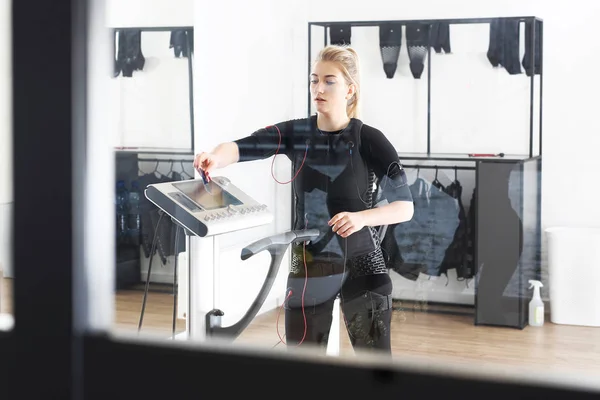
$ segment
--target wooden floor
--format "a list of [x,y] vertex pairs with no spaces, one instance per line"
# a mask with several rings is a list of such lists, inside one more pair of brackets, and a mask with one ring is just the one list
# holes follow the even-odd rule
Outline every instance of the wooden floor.
[[[433,360],[444,360],[459,364],[491,363],[497,365],[520,367],[529,366],[532,371],[556,371],[596,373],[600,379],[600,329],[552,324],[549,320],[542,328],[527,327],[523,330],[504,328],[474,326],[472,317],[426,313],[413,311],[404,313],[405,318],[398,313],[394,316],[392,328],[392,341],[394,357],[419,356],[429,356]],[[144,334],[167,338],[171,335],[173,296],[167,292],[151,292],[148,298],[143,327]],[[140,314],[143,291],[126,290],[116,293],[116,311],[115,332],[136,332]],[[238,340],[268,349],[272,349],[280,341],[276,329],[277,309],[257,317]],[[1,311],[11,313],[11,280],[5,278]],[[342,326],[341,354],[354,354],[347,335]],[[177,334],[185,331],[185,320],[177,320]],[[281,336],[284,330],[282,316],[279,321]],[[285,348],[281,343],[276,348]]]

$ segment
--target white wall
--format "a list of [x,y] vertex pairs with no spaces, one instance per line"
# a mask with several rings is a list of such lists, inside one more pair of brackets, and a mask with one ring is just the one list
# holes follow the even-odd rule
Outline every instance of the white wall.
[[[196,55],[194,74],[196,152],[209,151],[218,143],[243,137],[262,127],[293,117],[293,86],[297,62],[292,58],[297,42],[291,41],[295,19],[304,9],[298,7],[302,2],[282,2],[274,0],[260,0],[249,2],[227,0],[209,5],[196,5],[194,22]],[[221,306],[225,313],[224,326],[237,320],[254,299],[264,280],[268,265],[268,257],[263,254],[243,262],[238,259],[242,246],[260,238],[289,229],[290,213],[289,185],[279,185],[270,178],[271,160],[233,165],[222,171],[217,171],[212,175],[226,174],[233,182],[259,201],[265,203],[277,213],[276,222],[270,225],[228,235],[222,238],[221,265]],[[284,294],[288,260],[284,260],[284,265],[265,307],[273,307]],[[278,160],[275,171],[278,181],[289,179],[289,162]]]
[[150,2],[143,0],[106,0],[106,22],[108,27],[140,27],[144,26],[161,27],[184,26],[192,26],[194,22],[193,10],[194,6],[194,0],[177,0],[173,1],[165,0],[153,0]]
[[10,278],[13,274],[12,261],[12,240],[13,234],[11,225],[13,204],[13,188],[12,181],[13,167],[12,130],[12,65],[11,49],[12,38],[11,1],[1,1],[0,6],[0,52],[0,270],[4,270],[4,275]]

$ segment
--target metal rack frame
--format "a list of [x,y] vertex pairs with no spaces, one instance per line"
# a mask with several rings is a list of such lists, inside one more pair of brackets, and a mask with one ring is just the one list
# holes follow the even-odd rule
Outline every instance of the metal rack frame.
[[[395,20],[359,21],[340,21],[308,22],[308,75],[310,75],[312,60],[312,27],[317,26],[324,28],[324,46],[328,45],[328,28],[338,24],[350,25],[352,27],[372,27],[387,23],[414,24],[431,24],[439,22],[443,22],[451,24],[480,24],[489,23],[495,20],[501,19],[518,20],[519,22],[532,23],[531,48],[535,50],[536,39],[535,35],[536,31],[536,24],[540,24],[539,55],[540,55],[539,92],[539,128],[538,137],[539,143],[538,156],[542,156],[542,114],[543,76],[543,19],[532,16],[516,16],[510,17],[466,18],[444,19]],[[427,149],[426,154],[431,156],[431,46],[428,46],[427,51]],[[535,73],[530,76],[530,89],[529,98],[530,102],[529,133],[529,158],[534,157],[533,146],[534,107]],[[310,116],[311,104],[311,100],[310,93],[308,93],[308,116]],[[531,52],[531,61],[532,69],[535,64],[535,51]]]

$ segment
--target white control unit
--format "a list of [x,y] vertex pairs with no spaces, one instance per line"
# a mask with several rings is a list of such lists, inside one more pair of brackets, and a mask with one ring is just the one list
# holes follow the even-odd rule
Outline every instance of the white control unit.
[[236,186],[226,177],[218,176],[205,184],[202,179],[179,181],[149,185],[145,191],[146,197],[194,235],[201,237],[212,236],[267,224],[273,220],[273,215],[265,204],[259,203]]
[[[165,212],[174,222],[184,228],[187,239],[186,246],[188,250],[187,271],[187,287],[182,291],[187,294],[186,338],[194,340],[204,340],[210,328],[207,324],[207,316],[220,306],[220,247],[218,237],[223,234],[268,224],[273,221],[273,215],[267,206],[255,200],[223,176],[217,176],[207,183],[200,179],[169,182],[148,185],[144,192],[149,201]],[[255,314],[256,305],[248,314],[249,317]],[[272,282],[266,281],[265,293]],[[276,272],[276,267],[271,268]]]

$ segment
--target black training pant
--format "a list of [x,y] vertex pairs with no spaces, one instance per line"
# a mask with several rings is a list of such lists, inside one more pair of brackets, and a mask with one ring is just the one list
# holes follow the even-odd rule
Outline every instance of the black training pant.
[[[285,304],[285,314],[286,342],[288,346],[297,346],[299,343],[326,348],[332,320],[332,312],[335,299],[340,294],[342,312],[347,330],[352,344],[355,349],[363,348],[374,349],[391,354],[390,330],[392,311],[392,282],[386,270],[380,268],[379,258],[383,259],[380,248],[368,257],[376,261],[367,266],[359,266],[356,261],[348,260],[344,269],[343,263],[334,264],[314,262],[307,263],[309,279],[305,279],[303,262],[298,271],[292,271],[288,277],[288,293],[292,292]],[[302,305],[302,298],[305,282],[307,282],[304,297],[304,313]]]

